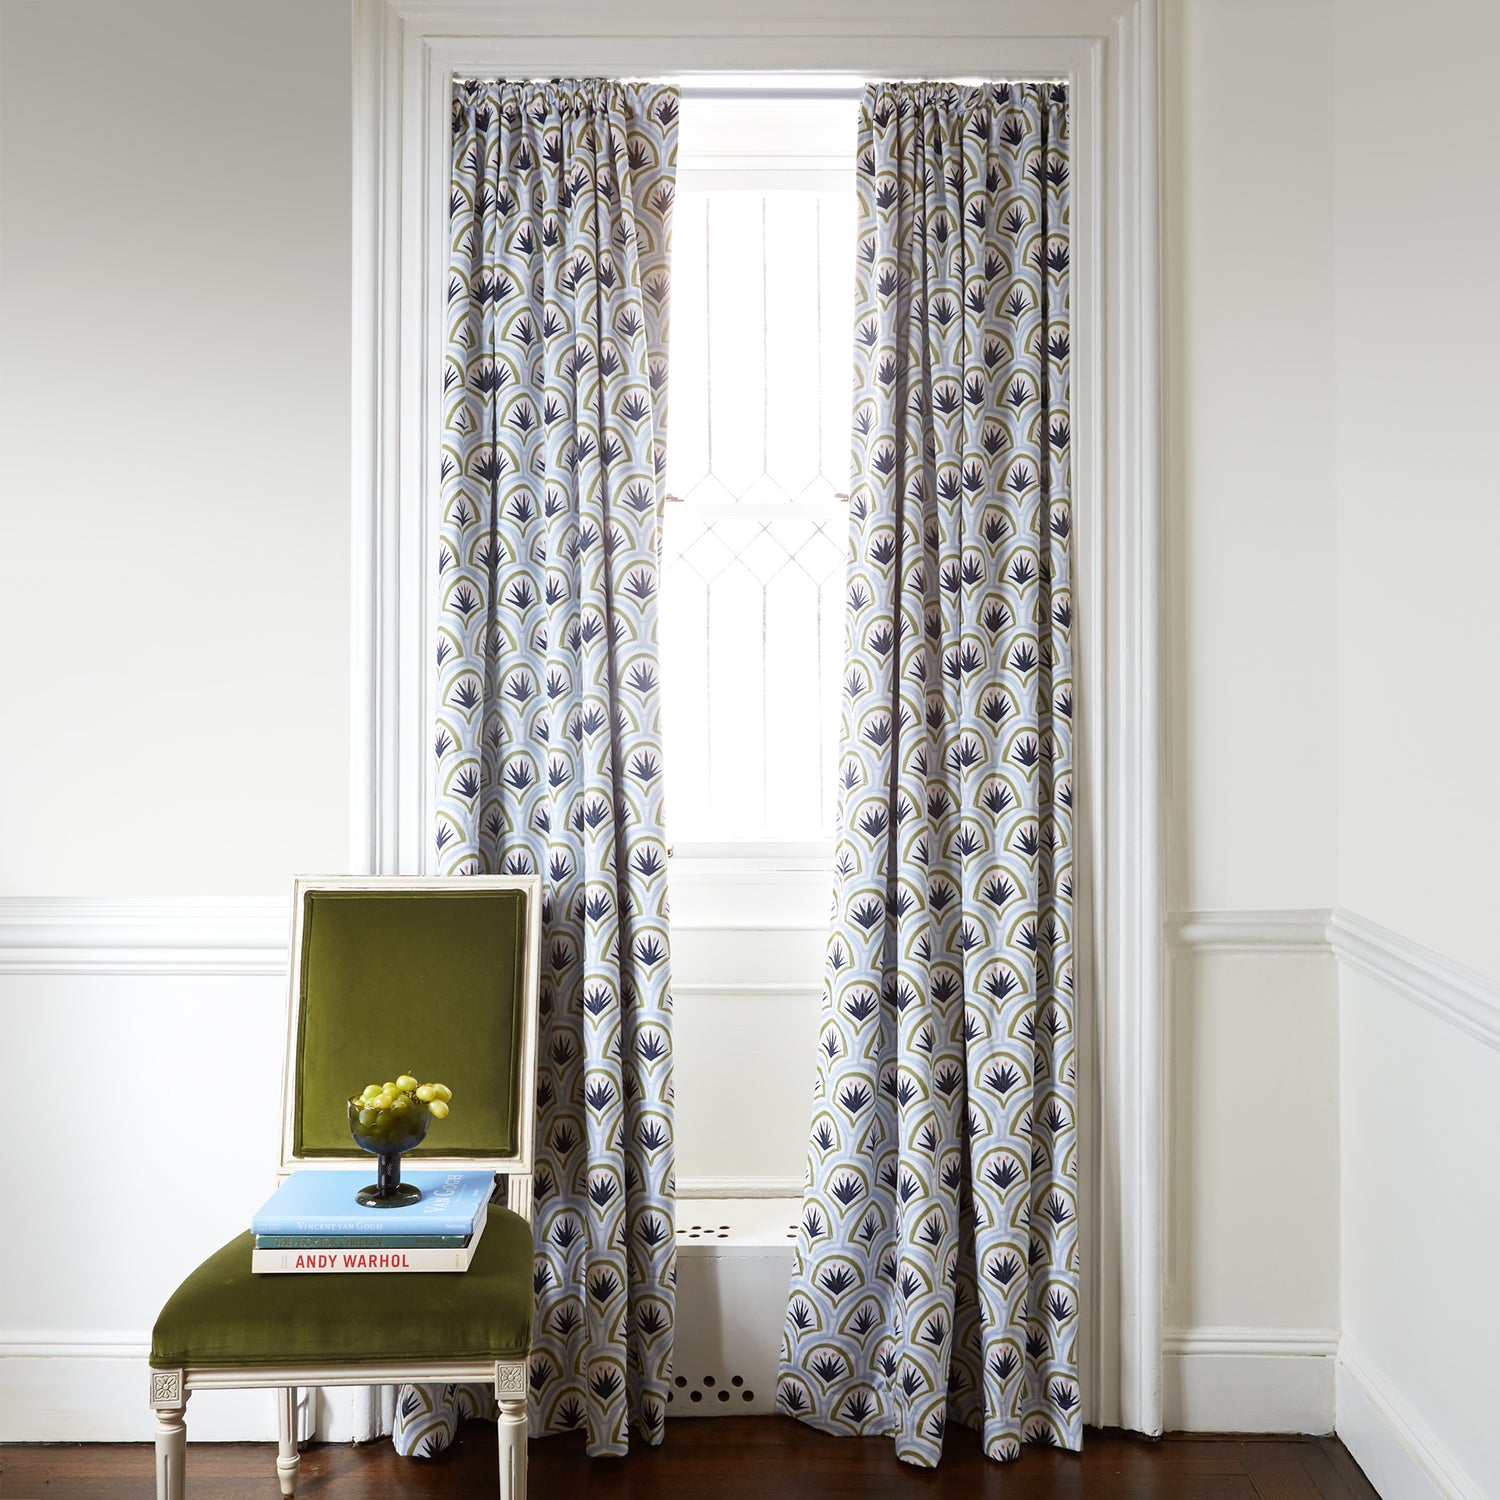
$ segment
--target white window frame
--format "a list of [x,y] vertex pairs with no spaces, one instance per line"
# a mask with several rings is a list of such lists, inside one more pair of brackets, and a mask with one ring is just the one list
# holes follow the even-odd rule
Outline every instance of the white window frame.
[[[1088,1086],[1080,1104],[1087,1321],[1083,1337],[1087,1421],[1158,1434],[1162,1427],[1163,1200],[1163,833],[1157,0],[872,0],[816,0],[730,17],[695,0],[578,1],[564,8],[510,0],[355,0],[351,868],[358,873],[426,874],[431,864],[430,734],[435,675],[429,646],[441,356],[438,298],[446,190],[449,91],[453,77],[596,74],[700,83],[729,72],[825,78],[1062,77],[1069,84],[1073,130],[1074,502],[1082,621],[1076,781],[1084,856],[1078,895],[1080,1043]],[[723,875],[705,868],[701,892],[708,903]],[[765,870],[755,882],[778,890],[778,872]]]

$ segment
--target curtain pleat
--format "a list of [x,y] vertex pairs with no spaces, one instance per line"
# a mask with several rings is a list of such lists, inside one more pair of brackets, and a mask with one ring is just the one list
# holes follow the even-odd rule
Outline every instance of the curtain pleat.
[[992,1458],[1015,1458],[1023,1441],[1079,1447],[1076,1063],[1073,992],[1072,647],[1069,472],[1068,145],[1065,89],[1033,83],[984,86],[877,84],[865,90],[859,132],[854,426],[839,828],[806,1189],[784,1336],[780,1408],[833,1433],[893,1434],[901,1459],[935,1465],[948,1419],[980,1428]]
[[[530,1368],[532,1434],[584,1428],[590,1454],[623,1454],[631,1427],[655,1444],[662,1438],[675,1309],[671,1014],[657,632],[659,480],[664,468],[670,236],[679,95],[670,87],[586,81],[460,83],[453,101],[442,453],[436,762],[438,867],[447,874],[540,872],[543,883],[535,1228],[537,1312]],[[413,1452],[437,1443],[397,1420],[397,1445]]]

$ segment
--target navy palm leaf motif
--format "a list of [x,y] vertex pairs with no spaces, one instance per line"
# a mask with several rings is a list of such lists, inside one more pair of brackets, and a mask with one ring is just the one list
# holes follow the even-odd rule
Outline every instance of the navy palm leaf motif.
[[624,1454],[631,1429],[659,1443],[670,1374],[674,1274],[671,1013],[657,629],[659,561],[658,475],[664,464],[671,215],[678,97],[672,87],[558,79],[549,83],[460,82],[453,92],[439,555],[443,560],[436,760],[438,868],[455,876],[503,869],[540,873],[544,892],[535,1210],[537,1306],[530,1415],[534,1435],[585,1427],[590,1454]]
[[1073,626],[1070,561],[1067,92],[1047,85],[876,85],[866,89],[859,130],[855,381],[838,848],[818,1052],[815,1119],[779,1381],[781,1409],[832,1433],[893,1433],[903,1460],[934,1465],[949,1420],[981,1428],[991,1457],[1016,1458],[1025,1440],[1079,1446],[1076,1083],[1071,981]]

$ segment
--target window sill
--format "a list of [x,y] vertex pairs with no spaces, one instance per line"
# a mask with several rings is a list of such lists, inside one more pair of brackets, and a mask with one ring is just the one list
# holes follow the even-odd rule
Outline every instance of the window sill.
[[683,929],[826,932],[833,874],[834,844],[828,843],[678,843],[668,869],[674,930]]
[[801,875],[829,876],[837,848],[833,840],[799,842],[781,841],[674,842],[668,850],[672,877],[695,881],[752,878],[759,876]]

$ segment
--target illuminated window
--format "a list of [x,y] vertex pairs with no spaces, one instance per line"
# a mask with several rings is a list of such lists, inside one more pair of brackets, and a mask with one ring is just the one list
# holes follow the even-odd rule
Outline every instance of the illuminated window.
[[843,642],[846,500],[849,481],[855,197],[851,171],[846,186],[815,170],[800,182],[787,152],[773,165],[699,174],[723,185],[695,186],[691,169],[681,175],[674,220],[670,400],[661,633],[669,823],[677,843],[802,842],[832,839],[836,807],[836,762]]

